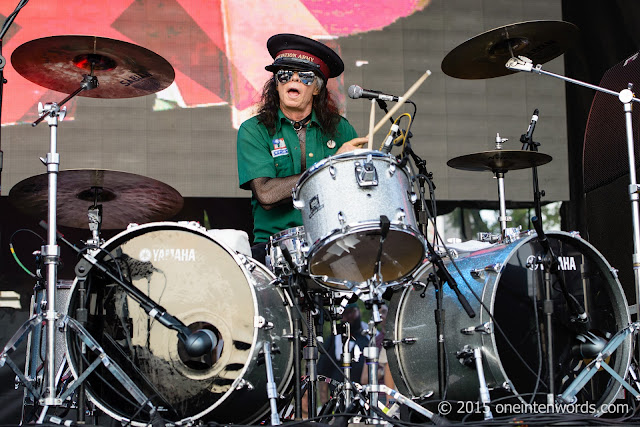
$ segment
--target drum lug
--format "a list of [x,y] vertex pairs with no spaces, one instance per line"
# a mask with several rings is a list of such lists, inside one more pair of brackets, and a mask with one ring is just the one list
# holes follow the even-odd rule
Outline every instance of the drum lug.
[[471,276],[475,279],[483,281],[484,280],[486,275],[484,269],[474,269],[470,271]]
[[466,335],[471,335],[475,333],[479,333],[488,335],[493,333],[492,326],[492,322],[487,322],[475,327],[470,327],[461,329],[460,332]]
[[[388,171],[389,177],[391,177],[395,174],[396,168],[396,164],[393,162],[392,161],[389,165],[389,167]],[[414,195],[415,197],[415,194]]]
[[500,272],[502,268],[502,264],[500,263],[494,263],[496,264],[492,264],[485,267],[484,270],[485,271],[491,272],[498,273]]
[[417,342],[417,338],[413,337],[407,337],[400,340],[396,340],[386,339],[383,340],[382,345],[385,349],[390,348],[398,344],[403,343],[401,344],[411,345]]
[[265,318],[262,316],[255,316],[254,319],[254,327],[263,329],[268,330],[272,329],[274,326],[272,322],[267,322]]
[[248,269],[249,272],[253,272],[255,270],[256,266],[254,262],[244,255],[240,253],[236,254],[239,256],[240,260],[244,266]]
[[396,214],[396,221],[402,223],[404,226],[405,224],[406,215],[405,211],[401,208],[399,208]]
[[362,164],[358,161],[355,162],[355,173],[357,182],[360,187],[369,187],[378,185],[378,175],[372,160],[372,156],[368,154],[366,161]]
[[329,173],[332,179],[336,179],[337,172],[335,167],[332,163],[329,167]]
[[241,390],[245,388],[249,391],[250,391],[254,390],[254,386],[248,381],[245,379],[241,379],[236,387],[236,390]]
[[339,211],[338,214],[338,220],[340,224],[342,233],[346,233],[346,220],[344,215],[342,211]]

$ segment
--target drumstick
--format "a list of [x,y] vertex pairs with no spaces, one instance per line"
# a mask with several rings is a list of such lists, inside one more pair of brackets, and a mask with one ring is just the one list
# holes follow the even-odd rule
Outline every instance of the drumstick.
[[371,104],[370,119],[369,123],[368,144],[368,150],[372,150],[373,148],[373,134],[375,133],[374,129],[375,117],[375,103],[376,103],[375,99],[371,99]]
[[372,131],[370,127],[368,138],[371,140],[373,133],[377,132],[390,117],[404,104],[409,97],[413,95],[426,79],[428,77],[431,75],[431,71],[427,70],[409,89],[401,98],[402,98],[376,125]]

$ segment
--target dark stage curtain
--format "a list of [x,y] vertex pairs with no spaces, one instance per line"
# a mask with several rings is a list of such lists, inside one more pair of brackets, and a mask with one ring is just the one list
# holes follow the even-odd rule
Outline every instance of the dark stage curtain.
[[[597,117],[595,110],[589,118],[595,91],[573,84],[566,83],[568,144],[571,200],[563,206],[563,230],[579,230],[582,236],[591,242],[619,272],[619,277],[630,303],[634,301],[632,263],[632,232],[628,191],[628,174],[623,178],[611,177],[609,185],[617,187],[585,188],[585,182],[593,182],[593,173],[603,174],[590,166],[589,170],[583,170],[583,155],[610,156],[612,147],[610,141],[590,141],[591,147],[585,147],[585,130],[589,120],[611,120],[607,118]],[[632,0],[603,1],[591,0],[563,0],[563,19],[580,27],[580,41],[565,54],[565,73],[569,77],[592,84],[599,85],[606,71],[640,50],[640,34],[637,29],[637,24],[640,20],[640,2]],[[611,109],[609,114],[620,114],[612,119],[623,121],[621,102],[619,110]],[[625,151],[621,157],[626,158],[626,142],[617,146]]]

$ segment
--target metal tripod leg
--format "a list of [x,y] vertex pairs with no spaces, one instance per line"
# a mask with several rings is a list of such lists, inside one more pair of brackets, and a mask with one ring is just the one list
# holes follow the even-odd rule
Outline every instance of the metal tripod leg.
[[490,396],[485,377],[484,372],[482,361],[482,352],[480,348],[474,348],[473,352],[475,363],[477,373],[479,382],[479,390],[480,400],[483,407],[484,419],[486,420],[493,419],[493,415],[489,406],[490,402]]
[[[127,375],[106,353],[100,345],[78,321],[65,315],[61,319],[61,325],[65,328],[69,327],[75,332],[89,349],[99,355],[87,369],[58,397],[54,396],[56,401],[62,402],[69,398],[73,393],[94,370],[102,363],[117,380],[121,383],[134,399],[142,406],[146,406],[152,414],[156,412],[155,408],[149,399]],[[42,397],[9,356],[14,351],[33,329],[36,325],[43,321],[43,314],[37,314],[28,319],[16,332],[5,346],[0,356],[0,367],[8,365],[37,401]]]
[[271,358],[272,353],[271,348],[271,341],[265,341],[263,345],[263,349],[267,379],[267,395],[270,403],[271,415],[271,425],[280,425],[281,423],[278,412],[277,401],[278,397],[277,388],[274,377],[273,370],[273,366]]
[[[602,367],[617,381],[638,400],[640,401],[640,393],[629,384],[613,369],[604,360],[611,355],[624,341],[627,336],[634,333],[640,329],[640,322],[635,322],[616,334],[603,349],[578,375],[565,391],[557,397],[556,401],[560,403],[567,403],[571,404],[576,402],[576,395],[598,371]],[[601,415],[597,412],[596,415]]]

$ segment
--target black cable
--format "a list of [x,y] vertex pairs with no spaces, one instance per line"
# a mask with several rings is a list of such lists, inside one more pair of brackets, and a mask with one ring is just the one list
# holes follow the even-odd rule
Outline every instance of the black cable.
[[20,10],[27,4],[29,0],[21,0],[14,11],[6,18],[0,30],[0,36],[4,38],[4,35],[15,18]]
[[[508,346],[510,347],[527,370],[529,370],[534,376],[537,373],[529,366],[520,353],[509,339],[500,326],[489,309],[484,303],[466,279],[459,268],[453,257],[449,257],[451,263],[454,267],[462,280],[471,293],[488,315],[495,327],[503,337]],[[440,241],[447,254],[451,253],[439,233],[436,227],[434,226],[434,241]],[[513,384],[511,384],[514,394],[519,395]],[[540,379],[540,381],[544,386],[548,388],[545,382]],[[431,217],[434,224],[435,224],[435,217]],[[426,214],[430,216],[429,213]],[[510,377],[509,380],[511,382]]]

